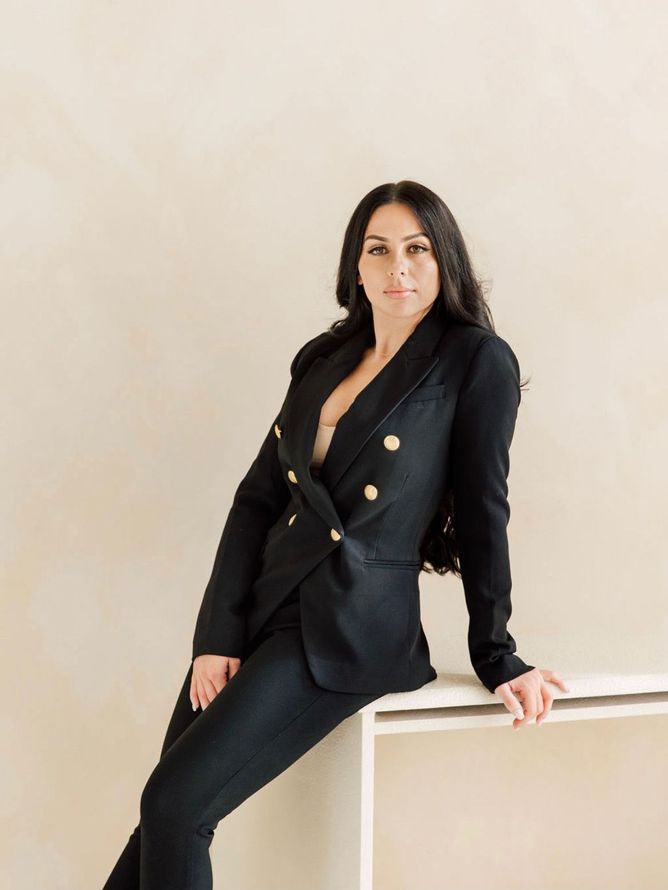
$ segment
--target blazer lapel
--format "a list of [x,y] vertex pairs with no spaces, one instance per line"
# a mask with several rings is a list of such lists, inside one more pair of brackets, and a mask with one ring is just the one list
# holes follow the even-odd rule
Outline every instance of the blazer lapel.
[[284,405],[282,446],[286,459],[294,471],[305,496],[330,527],[341,529],[342,525],[330,493],[373,433],[440,360],[433,353],[445,329],[445,321],[435,304],[392,358],[359,394],[338,422],[318,476],[311,474],[310,466],[322,406],[330,394],[358,365],[366,348],[373,344],[373,328],[359,331],[327,355],[317,355]]

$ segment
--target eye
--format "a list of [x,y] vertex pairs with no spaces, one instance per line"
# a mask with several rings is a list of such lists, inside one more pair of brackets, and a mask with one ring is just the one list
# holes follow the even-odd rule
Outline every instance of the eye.
[[[411,244],[409,250],[414,247],[419,248],[419,249],[416,253],[426,252],[430,249],[424,245],[420,244]],[[374,255],[381,255],[374,252],[380,249],[385,250],[384,246],[380,245],[377,245],[368,251],[368,253]]]

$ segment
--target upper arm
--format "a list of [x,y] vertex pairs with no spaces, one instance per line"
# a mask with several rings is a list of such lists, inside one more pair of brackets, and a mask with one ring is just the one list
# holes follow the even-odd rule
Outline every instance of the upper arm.
[[494,504],[506,513],[507,478],[509,470],[509,450],[513,437],[520,399],[519,364],[509,344],[499,336],[493,334],[480,342],[474,354],[459,392],[453,423],[452,446],[452,469],[457,513],[463,523],[472,511],[479,512],[480,502],[486,503],[488,510]]

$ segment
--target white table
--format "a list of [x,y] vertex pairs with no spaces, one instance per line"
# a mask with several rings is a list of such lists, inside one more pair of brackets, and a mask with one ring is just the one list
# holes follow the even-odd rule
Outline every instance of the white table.
[[[212,854],[219,890],[373,890],[373,850],[375,739],[382,735],[503,726],[507,732],[514,718],[496,696],[492,697],[472,674],[440,674],[436,680],[416,692],[389,694],[365,707],[344,722],[292,766],[220,823]],[[668,713],[668,673],[618,674],[568,674],[565,678],[571,693],[563,693],[550,684],[555,699],[544,728],[527,725],[520,732],[548,732],[548,723]]]
[[[375,740],[379,735],[507,726],[514,719],[505,706],[469,676],[440,674],[436,680],[416,692],[388,695],[357,712],[358,723],[350,729],[356,733],[359,762],[355,768],[359,779],[359,827],[358,876],[355,883],[324,883],[323,887],[353,887],[362,890],[372,890],[373,860],[374,778]],[[637,675],[569,675],[567,683],[570,693],[563,693],[551,685],[555,698],[547,722],[555,722],[659,714],[668,713],[668,673]],[[536,728],[530,724],[519,731],[526,732]]]

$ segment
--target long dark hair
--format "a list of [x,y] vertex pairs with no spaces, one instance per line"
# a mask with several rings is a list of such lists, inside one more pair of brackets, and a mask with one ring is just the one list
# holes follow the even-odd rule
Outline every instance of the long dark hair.
[[[454,322],[475,325],[495,333],[492,315],[485,298],[485,284],[476,275],[461,232],[451,212],[443,200],[426,186],[410,180],[379,185],[364,196],[355,209],[346,228],[337,275],[336,298],[339,305],[347,310],[347,316],[333,321],[328,331],[343,341],[358,331],[372,327],[372,308],[362,285],[357,283],[358,267],[368,221],[378,207],[391,203],[402,203],[411,208],[430,239],[439,268],[441,287],[436,299],[439,304],[436,308]],[[423,571],[444,575],[450,571],[460,576],[459,551],[453,519],[452,491],[446,491],[442,501],[425,534],[420,549]]]

